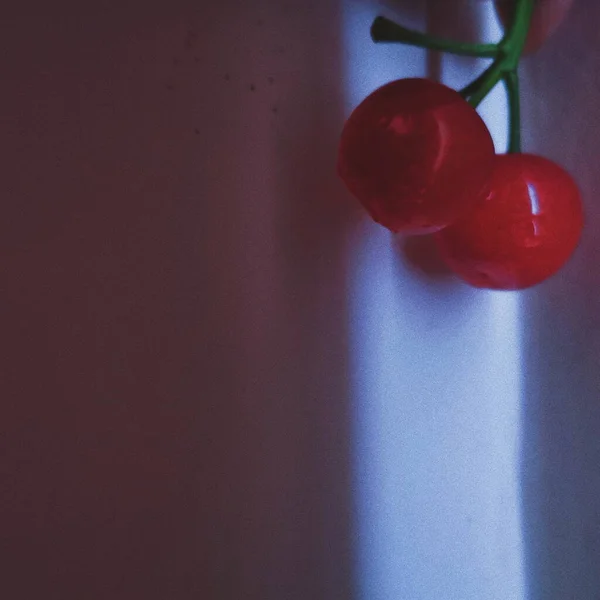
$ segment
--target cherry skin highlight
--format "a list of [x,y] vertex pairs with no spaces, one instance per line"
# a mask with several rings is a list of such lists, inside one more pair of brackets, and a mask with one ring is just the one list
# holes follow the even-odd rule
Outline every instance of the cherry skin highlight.
[[432,233],[439,230],[471,212],[477,204],[486,197],[495,154],[491,135],[478,113],[454,90],[442,84],[425,79],[414,78],[394,81],[379,88],[365,99],[353,112],[344,126],[339,147],[338,172],[347,187],[377,222],[394,232],[414,234]]
[[536,285],[552,276],[565,264],[578,245],[583,225],[583,212],[579,189],[569,174],[561,167],[548,159],[528,154],[497,155],[491,179],[490,194],[469,215],[436,234],[436,239],[443,258],[453,271],[468,283],[476,287],[503,290],[518,290]]

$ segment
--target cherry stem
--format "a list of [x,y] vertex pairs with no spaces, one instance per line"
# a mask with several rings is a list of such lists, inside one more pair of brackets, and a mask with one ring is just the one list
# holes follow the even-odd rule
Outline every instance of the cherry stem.
[[510,120],[509,153],[517,153],[521,151],[521,129],[518,66],[527,37],[533,13],[535,0],[516,0],[515,10],[512,25],[498,45],[498,55],[491,66],[475,80],[460,91],[461,95],[476,109],[501,79],[505,82],[508,95]]
[[457,42],[436,37],[406,28],[382,16],[377,16],[373,22],[371,28],[371,36],[374,42],[398,43],[459,55],[484,58],[497,58],[499,51],[498,44],[478,44]]
[[506,70],[516,70],[526,42],[535,5],[535,0],[516,0],[515,8],[512,25],[505,35],[499,45],[502,54],[504,55],[503,60],[506,64]]
[[501,79],[504,73],[502,61],[496,61],[476,79],[462,90],[460,92],[463,97],[468,98],[469,103],[476,109]]
[[478,44],[457,42],[436,37],[406,28],[382,16],[376,17],[371,26],[371,36],[374,42],[392,42],[460,55],[482,58],[492,58],[493,62],[482,74],[459,92],[476,109],[501,80],[505,83],[509,101],[510,124],[509,153],[521,152],[521,129],[518,66],[527,38],[536,0],[515,0],[515,7],[512,25],[498,44]]
[[475,91],[480,88],[484,81],[489,75],[490,71],[494,65],[492,64],[474,80],[458,92],[467,100],[473,95]]
[[504,77],[504,81],[507,91],[509,103],[509,119],[510,123],[508,153],[521,153],[521,124],[519,79],[517,70],[516,69],[507,73]]

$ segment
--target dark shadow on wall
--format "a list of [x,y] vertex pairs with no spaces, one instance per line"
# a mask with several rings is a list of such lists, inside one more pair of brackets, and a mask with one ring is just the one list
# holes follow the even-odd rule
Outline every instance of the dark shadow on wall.
[[[293,588],[282,583],[274,597],[353,599],[354,567],[351,456],[351,401],[348,330],[349,326],[347,269],[349,230],[359,217],[358,208],[348,197],[336,175],[337,148],[344,115],[342,14],[332,3],[323,3],[317,11],[298,11],[293,25],[314,33],[304,42],[301,59],[295,64],[299,74],[290,82],[277,119],[273,126],[274,152],[278,158],[274,183],[280,203],[275,209],[277,224],[276,246],[281,277],[279,295],[283,311],[281,325],[287,334],[286,354],[273,347],[274,359],[279,364],[273,408],[281,417],[281,428],[271,433],[291,452],[289,465],[273,457],[280,471],[288,513],[279,515],[282,533],[296,548],[284,564],[279,556],[278,563],[285,573],[298,569],[298,578]],[[315,27],[316,22],[329,23],[329,27]]]
[[[4,114],[19,116],[1,150],[12,169],[2,194],[26,205],[28,214],[13,213],[18,231],[28,233],[27,224],[44,225],[42,215],[52,215],[51,233],[40,238],[36,233],[1,262],[3,286],[0,352],[0,576],[5,595],[13,600],[83,598],[91,599],[322,600],[353,599],[346,273],[348,209],[334,170],[338,134],[343,120],[341,66],[340,13],[336,2],[179,2],[147,4],[130,0],[121,4],[83,8],[60,1],[49,15],[16,10],[2,27],[12,82],[0,101]],[[76,222],[56,233],[55,223]],[[41,200],[56,201],[50,212]]]
[[[238,204],[223,208],[222,216],[234,218],[231,241],[233,248],[231,284],[238,288],[234,347],[238,352],[231,376],[236,390],[218,406],[227,436],[219,444],[224,463],[232,466],[231,471],[214,474],[221,490],[215,498],[224,514],[225,539],[218,524],[214,528],[216,555],[207,557],[216,597],[257,599],[353,599],[353,575],[351,467],[346,258],[350,206],[334,173],[338,139],[343,120],[341,15],[335,3],[272,3],[261,24],[267,37],[257,36],[252,42],[275,54],[270,60],[259,56],[257,66],[263,83],[256,82],[254,102],[264,93],[264,118],[259,149],[251,139],[239,157],[245,189],[229,194],[213,193]],[[213,578],[223,570],[223,564],[235,564],[228,577]],[[264,156],[264,171],[255,170],[255,154]],[[223,161],[231,148],[222,146]]]
[[596,131],[600,122],[600,112],[597,99],[600,91],[600,52],[595,25],[600,18],[600,7],[597,3],[577,2],[567,21],[539,52],[524,63],[524,148],[557,161],[570,171],[582,189],[587,221],[581,245],[567,267],[551,281],[524,294],[522,298],[523,341],[523,431],[521,476],[526,567],[530,600],[558,600],[564,598],[596,600],[600,597],[600,466],[600,372],[597,365],[600,352],[600,272],[596,266],[599,244],[600,213],[596,202],[600,189],[600,181],[596,161],[599,149]]

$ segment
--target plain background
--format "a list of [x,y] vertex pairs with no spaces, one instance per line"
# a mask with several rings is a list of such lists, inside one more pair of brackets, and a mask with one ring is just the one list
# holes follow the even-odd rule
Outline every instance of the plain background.
[[437,2],[254,1],[27,2],[5,8],[1,23],[0,176],[0,591],[6,598],[289,600],[530,598],[597,600],[600,587],[598,355],[600,351],[595,193],[600,185],[597,151],[599,53],[595,47],[600,4],[581,0],[556,36],[523,66],[525,146],[569,167],[583,189],[589,222],[580,250],[560,277],[514,299],[473,292],[453,280],[420,250],[411,258],[398,242],[368,222],[335,178],[336,139],[351,106],[381,80],[430,73],[467,81],[477,71],[468,61],[445,71],[435,55],[372,47],[364,33],[374,15],[383,10],[415,26],[476,36],[479,27],[459,26]]

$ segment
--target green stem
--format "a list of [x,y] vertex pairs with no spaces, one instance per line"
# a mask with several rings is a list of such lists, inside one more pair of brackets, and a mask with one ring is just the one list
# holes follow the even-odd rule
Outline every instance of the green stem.
[[[525,44],[534,8],[534,0],[516,0],[516,5],[513,23],[498,46],[498,55],[491,66],[480,76],[462,90],[463,97],[468,97],[471,105],[476,108],[502,78],[513,88],[515,84],[519,61]],[[511,139],[516,138],[511,125]],[[513,98],[510,110],[514,110],[515,102]],[[518,96],[518,80],[515,90]],[[520,128],[520,119],[516,119],[517,123]],[[520,146],[519,140],[514,147]],[[510,93],[514,96],[514,91]]]
[[509,136],[508,153],[521,153],[521,121],[520,98],[520,88],[518,74],[518,66],[527,38],[534,9],[534,0],[517,0],[513,22],[511,27],[500,44],[500,48],[504,55],[504,69],[503,80],[507,90],[509,109]]
[[509,124],[510,122],[508,153],[521,153],[521,125],[520,102],[519,80],[517,71],[514,70],[507,73],[504,78],[504,82],[506,86],[509,103]]
[[382,16],[378,16],[373,22],[371,29],[371,36],[374,42],[385,42],[398,43],[465,56],[488,58],[497,58],[499,51],[498,44],[476,44],[457,42],[436,37],[406,28]]
[[499,45],[501,52],[505,55],[506,71],[516,69],[525,45],[535,5],[535,0],[516,0],[515,11],[512,24]]
[[503,67],[501,61],[497,61],[492,64],[482,75],[473,82],[473,87],[471,90],[469,85],[464,89],[469,91],[469,103],[476,109],[502,78],[504,73]]
[[482,87],[485,81],[490,75],[492,71],[496,68],[496,61],[483,72],[474,80],[458,92],[467,100],[481,87]]
[[501,79],[505,83],[509,99],[510,123],[509,152],[513,153],[521,150],[519,85],[518,76],[518,66],[526,41],[536,0],[515,0],[515,10],[512,24],[499,44],[476,44],[457,42],[438,38],[406,28],[382,16],[376,17],[371,28],[371,37],[376,42],[395,42],[433,50],[474,57],[495,59],[492,64],[472,82],[459,92],[476,109]]

